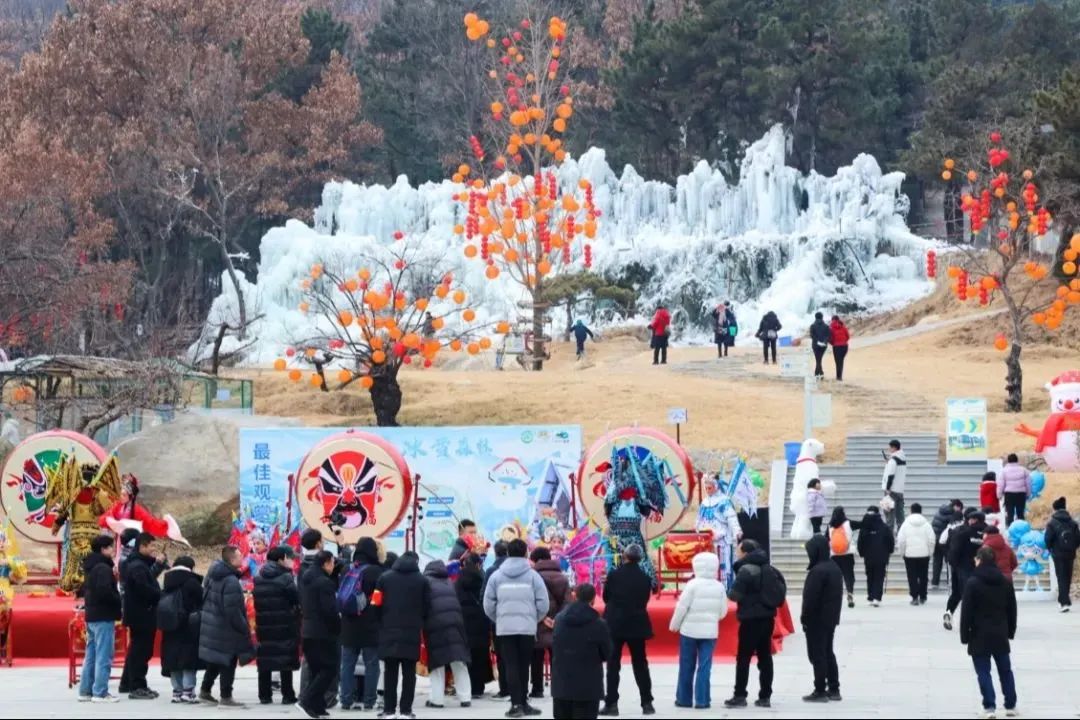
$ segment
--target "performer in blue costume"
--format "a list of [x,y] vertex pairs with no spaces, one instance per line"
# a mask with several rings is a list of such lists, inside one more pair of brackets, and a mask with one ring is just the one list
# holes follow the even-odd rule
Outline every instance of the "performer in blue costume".
[[[663,514],[667,504],[666,480],[671,474],[666,462],[658,460],[653,454],[642,448],[632,446],[613,450],[610,471],[611,475],[603,502],[608,524],[608,533],[614,547],[614,554],[618,556],[631,545],[647,548],[643,530],[644,521],[653,513]],[[647,553],[640,563],[641,568],[650,577],[654,592],[659,588],[659,581],[650,558]]]
[[737,502],[749,516],[756,516],[756,492],[744,461],[740,460],[736,465],[730,478],[725,481],[722,471],[704,480],[703,493],[695,528],[699,532],[708,530],[712,533],[717,555],[720,559],[720,579],[729,590],[733,581],[734,549],[743,536],[736,509]]

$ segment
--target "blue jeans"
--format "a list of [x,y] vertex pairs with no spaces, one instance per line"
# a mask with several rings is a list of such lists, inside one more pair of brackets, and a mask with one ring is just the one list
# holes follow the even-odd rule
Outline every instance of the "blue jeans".
[[995,691],[991,674],[991,656],[996,665],[1004,699],[1004,705],[1006,710],[1015,708],[1017,700],[1014,677],[1011,667],[1010,657],[1008,653],[1000,653],[993,655],[980,655],[972,657],[985,710],[996,710],[996,702]]
[[108,693],[108,687],[115,650],[115,625],[113,621],[87,622],[86,635],[86,646],[79,693],[82,696],[105,697]]
[[170,674],[171,683],[174,694],[193,693],[196,685],[196,670],[173,670]]
[[377,692],[379,677],[379,660],[377,647],[361,648],[351,648],[343,646],[341,650],[340,683],[340,700],[343,708],[360,705],[361,699],[358,695],[355,671],[358,659],[363,658],[365,673],[363,677],[362,700],[363,705],[368,708],[373,708],[377,700]]
[[676,704],[681,707],[708,708],[711,703],[710,681],[711,677],[712,656],[716,643],[716,639],[695,639],[680,634],[679,666],[676,697]]

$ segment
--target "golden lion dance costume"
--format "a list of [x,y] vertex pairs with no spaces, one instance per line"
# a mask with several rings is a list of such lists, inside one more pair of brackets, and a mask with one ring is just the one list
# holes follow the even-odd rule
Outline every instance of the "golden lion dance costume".
[[91,541],[102,532],[98,520],[121,497],[122,481],[115,456],[110,456],[102,465],[85,464],[80,467],[73,458],[65,459],[58,468],[55,476],[49,484],[45,507],[56,509],[56,520],[53,527],[54,534],[64,531],[63,553],[60,588],[67,592],[73,592],[80,587],[83,581],[83,561],[90,552]]
[[14,591],[13,584],[20,584],[27,579],[27,566],[17,558],[18,549],[14,532],[9,528],[0,528],[0,660],[10,662],[10,655],[9,632],[11,625]]

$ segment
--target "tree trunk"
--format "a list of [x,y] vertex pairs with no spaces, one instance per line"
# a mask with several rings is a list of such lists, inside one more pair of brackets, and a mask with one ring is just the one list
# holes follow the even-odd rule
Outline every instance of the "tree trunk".
[[396,373],[376,374],[372,376],[373,384],[370,392],[377,425],[381,427],[398,427],[397,417],[402,404],[402,392],[397,380]]
[[546,351],[546,344],[544,338],[544,319],[545,309],[536,297],[534,297],[533,318],[532,369],[540,372],[543,368],[543,364]]
[[219,241],[219,245],[222,251],[222,256],[227,272],[232,283],[238,300],[239,322],[237,330],[239,340],[244,340],[246,332],[247,318],[246,305],[243,292],[235,266],[229,254],[227,244],[223,241]]
[[1007,392],[1006,407],[1006,412],[1022,412],[1022,371],[1020,359],[1022,347],[1015,342],[1011,347],[1005,361],[1007,369],[1006,383],[1005,388]]

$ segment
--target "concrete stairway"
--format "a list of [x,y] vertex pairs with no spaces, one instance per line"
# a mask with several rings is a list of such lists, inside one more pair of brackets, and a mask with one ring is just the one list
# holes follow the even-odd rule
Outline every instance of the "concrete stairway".
[[[984,468],[981,464],[939,464],[940,439],[933,435],[900,436],[900,440],[908,460],[908,470],[905,491],[905,514],[913,502],[919,502],[928,521],[939,507],[953,498],[959,498],[967,505],[977,502],[979,485]],[[844,465],[820,465],[820,478],[836,482],[837,492],[828,501],[830,515],[833,508],[841,504],[850,519],[861,519],[868,506],[877,505],[883,494],[881,486],[884,463],[881,452],[892,438],[884,435],[853,435],[848,438]],[[806,572],[807,560],[803,542],[788,539],[794,517],[784,500],[783,539],[771,539],[772,562],[785,574],[791,592],[801,591]],[[902,558],[894,552],[889,568],[887,591],[906,593],[906,577]],[[865,579],[861,561],[856,554],[856,596],[865,597]],[[790,495],[793,469],[789,469],[784,499]]]

